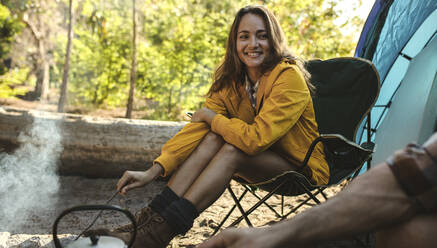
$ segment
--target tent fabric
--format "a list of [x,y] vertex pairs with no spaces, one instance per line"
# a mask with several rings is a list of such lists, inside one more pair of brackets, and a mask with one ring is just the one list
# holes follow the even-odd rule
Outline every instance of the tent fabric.
[[381,81],[383,82],[388,71],[398,55],[410,38],[424,21],[437,7],[437,0],[416,0],[406,1],[400,0],[396,1],[390,0],[377,0],[375,3],[365,24],[356,50],[355,56],[371,60],[375,65],[379,73]]
[[373,158],[375,164],[382,162],[396,150],[403,148],[411,141],[417,142],[421,144],[432,134],[437,118],[437,38],[430,42],[420,53],[411,60],[407,71],[403,79],[392,100],[392,103],[388,112],[380,126],[375,137],[375,141],[377,148]]
[[383,25],[384,26],[388,11],[390,7],[394,0],[377,0],[374,5],[371,11],[363,28],[355,53],[355,57],[360,57],[370,59],[372,58],[376,48]]
[[[373,131],[372,140],[375,138],[375,131],[378,132],[378,127],[382,123],[385,116],[390,110],[391,103],[396,94],[411,60],[415,56],[436,36],[437,28],[436,22],[437,18],[437,0],[376,0],[363,28],[354,56],[368,59],[373,62],[379,73],[382,85],[380,95],[376,104],[371,113],[371,127]],[[361,124],[357,137],[358,142],[362,142],[367,140],[364,134],[364,128],[366,119]],[[422,34],[416,37],[420,29]]]
[[437,0],[415,0],[413,1],[396,1],[391,5],[383,28],[380,35],[378,44],[372,59],[371,59],[377,68],[381,79],[384,80],[388,71],[401,50],[402,50],[410,38],[416,31],[423,22],[437,7]]

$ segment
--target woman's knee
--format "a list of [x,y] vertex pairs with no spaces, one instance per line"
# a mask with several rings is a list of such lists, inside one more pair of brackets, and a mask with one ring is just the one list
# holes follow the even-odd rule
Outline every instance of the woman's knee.
[[228,162],[225,164],[228,166],[230,170],[232,170],[236,173],[238,173],[240,167],[244,162],[247,157],[247,155],[239,149],[236,147],[228,143],[225,143],[220,150],[219,155],[221,157]]
[[241,157],[244,153],[239,149],[233,145],[228,143],[224,143],[221,149],[221,153],[223,153],[232,156],[237,157]]

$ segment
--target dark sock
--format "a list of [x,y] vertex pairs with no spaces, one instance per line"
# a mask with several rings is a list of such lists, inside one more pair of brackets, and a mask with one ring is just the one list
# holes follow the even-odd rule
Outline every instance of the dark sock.
[[154,199],[152,201],[149,206],[150,206],[152,210],[162,215],[162,213],[171,203],[180,199],[180,197],[173,191],[167,186],[166,186],[160,194],[156,195]]
[[194,219],[198,217],[199,214],[195,206],[191,202],[184,198],[180,198],[180,199],[171,203],[161,214],[161,215],[168,223],[173,230],[178,234],[185,234],[189,230],[190,230],[193,225]]

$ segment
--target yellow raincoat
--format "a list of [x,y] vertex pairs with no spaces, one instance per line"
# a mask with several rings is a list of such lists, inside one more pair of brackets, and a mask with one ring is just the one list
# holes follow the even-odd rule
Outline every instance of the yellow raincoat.
[[[223,137],[226,142],[233,145],[249,155],[255,155],[269,148],[295,164],[301,164],[311,143],[318,135],[317,126],[311,96],[302,74],[297,66],[283,60],[271,71],[261,77],[257,95],[256,114],[243,85],[236,89],[229,87],[214,93],[206,99],[205,106],[217,113],[212,122],[211,127],[205,123],[189,123],[163,146],[161,154],[155,161],[162,165],[165,171],[163,175],[167,175],[184,162],[206,134],[211,131]],[[311,170],[313,181],[318,184],[326,184],[329,179],[329,167],[324,157],[323,146],[319,143],[316,147],[308,163]],[[237,94],[236,90],[241,94]]]

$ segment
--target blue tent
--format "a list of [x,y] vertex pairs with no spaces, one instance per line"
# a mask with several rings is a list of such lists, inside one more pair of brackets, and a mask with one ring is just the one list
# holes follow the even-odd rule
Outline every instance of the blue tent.
[[[422,143],[436,130],[437,122],[437,0],[376,0],[363,28],[356,50],[355,55],[372,61],[379,72],[381,84],[381,90],[377,101],[369,116],[362,123],[356,138],[359,144],[370,139],[376,143],[376,151],[373,158],[374,163],[380,163],[396,150],[401,148],[411,141]],[[370,127],[370,137],[364,132],[368,124]]]

